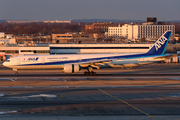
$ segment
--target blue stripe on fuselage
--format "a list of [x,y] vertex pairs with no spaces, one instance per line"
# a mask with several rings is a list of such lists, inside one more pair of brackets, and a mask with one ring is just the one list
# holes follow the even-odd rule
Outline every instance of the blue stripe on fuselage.
[[118,56],[112,56],[108,57],[94,58],[86,59],[76,60],[62,61],[53,62],[41,63],[26,64],[16,65],[18,66],[22,66],[37,65],[62,65],[70,63],[78,63],[80,64],[84,62],[88,62],[89,60],[89,64],[90,63],[97,60],[98,63],[98,61],[101,62],[100,60],[102,60],[102,63],[105,58],[105,60],[120,59],[135,59],[142,58],[153,57],[160,56],[158,57],[163,56],[167,56],[165,55],[156,55],[142,54],[135,54],[137,55],[132,55]]

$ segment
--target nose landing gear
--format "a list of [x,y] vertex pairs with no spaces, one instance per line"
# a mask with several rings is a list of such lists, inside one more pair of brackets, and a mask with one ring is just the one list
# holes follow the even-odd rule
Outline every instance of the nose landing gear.
[[86,71],[85,70],[84,75],[96,75],[96,72],[93,72],[93,68],[92,67],[88,67],[88,69],[87,70],[89,71]]
[[15,75],[18,75],[18,73],[17,69],[13,69],[14,72],[15,70]]

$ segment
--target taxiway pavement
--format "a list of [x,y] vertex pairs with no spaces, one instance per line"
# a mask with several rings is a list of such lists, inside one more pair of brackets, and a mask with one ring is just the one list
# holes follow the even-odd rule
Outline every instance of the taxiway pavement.
[[65,75],[57,70],[49,70],[38,73],[39,70],[33,71],[21,71],[20,76],[13,76],[13,71],[6,68],[0,67],[0,120],[13,119],[21,120],[28,119],[26,120],[47,119],[56,120],[67,119],[90,120],[94,119],[113,120],[120,120],[118,119],[126,120],[130,119],[153,120],[163,120],[180,119],[180,75],[179,77],[180,69],[180,65],[172,64],[174,65],[155,65],[143,66],[139,68],[125,69],[107,69],[100,71],[100,75],[94,76],[72,75]]

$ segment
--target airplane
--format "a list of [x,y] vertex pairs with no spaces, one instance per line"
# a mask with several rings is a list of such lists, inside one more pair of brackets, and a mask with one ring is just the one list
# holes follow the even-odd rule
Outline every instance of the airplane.
[[171,58],[178,55],[174,54],[176,55],[168,54],[164,54],[166,48],[170,37],[172,32],[173,31],[166,31],[155,43],[151,49],[146,53],[132,54],[133,53],[125,54],[96,54],[74,54],[54,55],[26,55],[13,57],[9,59],[3,63],[3,66],[11,68],[14,70],[16,75],[18,75],[18,70],[23,69],[61,69],[65,73],[77,73],[82,69],[86,69],[88,70],[83,73],[86,75],[96,75],[96,73],[92,71],[95,69],[106,68],[110,67],[115,68],[129,68],[138,66],[145,65]]

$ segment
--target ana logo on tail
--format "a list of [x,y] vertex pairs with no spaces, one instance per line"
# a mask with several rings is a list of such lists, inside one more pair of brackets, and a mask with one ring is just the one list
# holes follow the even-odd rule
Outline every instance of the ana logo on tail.
[[167,42],[167,38],[164,36],[162,36],[155,44],[156,51],[158,51],[159,47],[160,49],[162,44],[163,45],[165,42],[166,40]]

